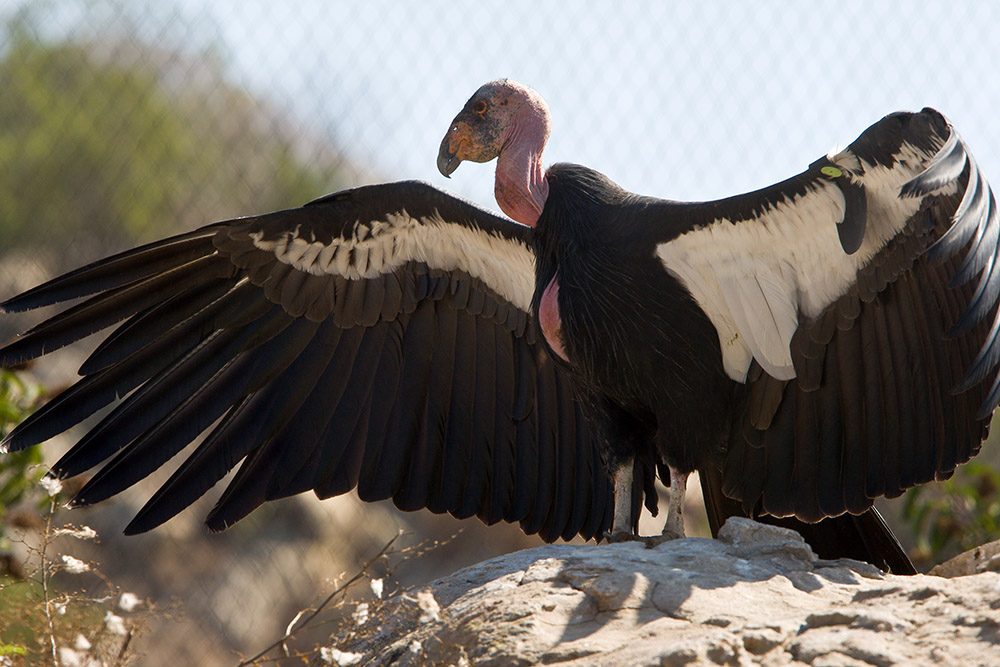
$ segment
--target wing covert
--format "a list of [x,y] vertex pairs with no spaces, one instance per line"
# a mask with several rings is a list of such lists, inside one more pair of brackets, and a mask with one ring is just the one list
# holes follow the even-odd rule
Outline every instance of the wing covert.
[[[961,221],[942,243],[952,249],[976,231],[987,195],[958,181],[967,163],[979,184],[979,172],[951,125],[937,112],[926,108],[923,112],[892,114],[871,127],[846,149],[815,162],[806,172],[763,190],[715,202],[675,204],[676,215],[686,220],[683,232],[657,246],[657,253],[665,268],[679,277],[711,319],[719,332],[726,373],[736,381],[744,381],[752,359],[774,378],[791,379],[796,373],[790,352],[791,336],[800,321],[813,321],[859,281],[870,279],[863,274],[890,240],[899,235],[928,198],[965,192]],[[978,273],[983,265],[973,263],[968,271]]]

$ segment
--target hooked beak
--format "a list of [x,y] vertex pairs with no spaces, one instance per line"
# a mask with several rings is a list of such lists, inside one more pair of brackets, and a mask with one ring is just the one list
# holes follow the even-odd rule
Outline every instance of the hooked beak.
[[458,167],[461,164],[462,160],[456,156],[450,147],[449,137],[446,136],[441,144],[437,161],[437,166],[441,174],[446,177],[450,178],[450,176]]
[[463,160],[470,159],[469,148],[475,145],[474,133],[468,123],[462,117],[461,112],[452,122],[448,131],[442,140],[437,161],[437,165],[441,174],[448,178],[456,170]]

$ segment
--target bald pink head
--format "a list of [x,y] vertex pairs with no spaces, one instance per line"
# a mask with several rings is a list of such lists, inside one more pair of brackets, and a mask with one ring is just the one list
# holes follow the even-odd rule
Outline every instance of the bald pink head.
[[536,224],[548,195],[548,186],[542,166],[542,154],[549,135],[550,117],[547,105],[537,92],[514,81],[504,79],[485,84],[471,97],[453,121],[441,144],[437,165],[443,175],[450,176],[462,161],[486,162],[496,157],[498,161],[496,170],[495,195],[500,208],[515,221],[531,226]]

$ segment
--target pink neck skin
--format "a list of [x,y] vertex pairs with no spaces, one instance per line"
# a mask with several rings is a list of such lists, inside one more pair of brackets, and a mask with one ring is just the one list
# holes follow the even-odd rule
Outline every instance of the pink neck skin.
[[544,337],[554,352],[564,360],[569,361],[562,341],[561,320],[559,311],[558,298],[559,291],[558,274],[556,274],[545,288],[539,304],[537,316]]
[[548,186],[542,164],[542,154],[548,135],[548,112],[529,104],[526,112],[517,114],[498,157],[495,182],[495,197],[502,210],[514,220],[531,227],[535,226],[543,208],[548,194]]

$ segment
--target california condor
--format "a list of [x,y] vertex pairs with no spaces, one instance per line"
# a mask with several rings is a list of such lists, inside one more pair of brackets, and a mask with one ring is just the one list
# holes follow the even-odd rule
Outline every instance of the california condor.
[[356,489],[363,500],[392,498],[397,507],[515,522],[544,539],[634,536],[641,503],[656,509],[655,475],[672,488],[665,535],[683,535],[681,508],[687,474],[699,470],[714,532],[728,515],[745,514],[795,526],[825,557],[852,556],[904,573],[913,569],[872,506],[873,500],[950,474],[978,451],[1000,396],[997,292],[998,215],[993,194],[960,137],[934,109],[885,116],[843,151],[818,159],[801,174],[760,191],[712,202],[682,203],[631,194],[592,169],[568,164],[541,167],[550,114],[538,93],[506,79],[482,86],[454,119],[442,143],[437,166],[446,177],[463,161],[497,161],[495,198],[510,220],[421,182],[382,184],[332,194],[298,208],[218,223],[110,257],[49,281],[2,304],[9,313],[87,297],[0,349],[3,365],[18,365],[99,331],[113,329],[80,368],[81,379],[9,433],[2,448],[17,451],[61,433],[124,396],[51,470],[56,477],[74,476],[106,461],[71,502],[79,507],[108,498],[144,478],[197,438],[200,443],[125,529],[128,534],[149,530],[180,512],[239,464],[239,468],[206,521],[220,531],[268,500],[312,490],[322,499]]

